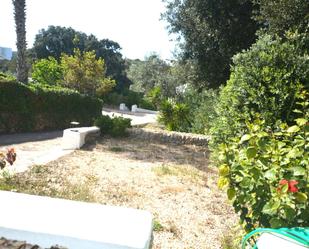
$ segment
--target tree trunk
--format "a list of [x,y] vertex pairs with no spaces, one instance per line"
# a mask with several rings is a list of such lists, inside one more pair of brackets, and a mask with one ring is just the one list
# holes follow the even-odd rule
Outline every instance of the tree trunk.
[[26,35],[25,20],[26,22],[25,5],[26,5],[25,0],[12,0],[12,2],[14,6],[14,14],[16,29],[17,43],[16,41],[17,51],[17,80],[21,82],[26,83],[28,82],[28,67],[26,59]]

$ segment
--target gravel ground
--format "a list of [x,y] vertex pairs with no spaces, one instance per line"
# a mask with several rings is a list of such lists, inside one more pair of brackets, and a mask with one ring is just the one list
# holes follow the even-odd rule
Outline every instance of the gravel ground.
[[147,210],[154,215],[155,222],[154,243],[153,248],[172,249],[216,249],[221,248],[222,237],[238,220],[231,207],[227,202],[225,193],[218,190],[216,185],[217,171],[208,167],[208,151],[203,147],[191,145],[171,145],[152,142],[147,142],[131,138],[119,139],[103,138],[95,144],[85,146],[82,150],[76,151],[44,166],[35,166],[29,171],[18,174],[13,178],[6,182],[5,189],[14,189],[21,192],[44,195],[123,206]]

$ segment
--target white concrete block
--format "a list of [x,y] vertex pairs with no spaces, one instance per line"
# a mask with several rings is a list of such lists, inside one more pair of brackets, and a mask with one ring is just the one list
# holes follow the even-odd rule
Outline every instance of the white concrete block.
[[137,105],[132,105],[131,110],[133,112],[137,112],[137,107],[138,109]]
[[72,249],[149,249],[152,232],[152,216],[149,212],[135,209],[72,201],[53,198],[36,196],[3,191],[0,191],[1,214],[0,225],[0,235],[9,239],[26,240],[28,243],[37,244],[43,247],[50,247],[56,244]]
[[74,149],[78,149],[82,147],[85,143],[85,139],[88,134],[92,133],[96,133],[100,132],[100,129],[98,127],[92,126],[94,127],[87,127],[73,128],[65,129],[63,132],[63,149],[67,149],[71,150]]
[[126,107],[125,103],[121,103],[119,107],[119,110],[122,111],[128,111],[129,110],[127,106]]

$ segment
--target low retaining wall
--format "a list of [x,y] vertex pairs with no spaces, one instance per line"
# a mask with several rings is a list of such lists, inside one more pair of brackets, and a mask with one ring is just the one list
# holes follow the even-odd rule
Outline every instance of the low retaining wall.
[[178,132],[174,132],[159,130],[155,130],[143,128],[130,128],[129,131],[130,136],[133,136],[139,139],[148,140],[153,140],[161,142],[179,144],[192,144],[200,146],[206,146],[208,145],[209,137],[204,135],[188,133]]

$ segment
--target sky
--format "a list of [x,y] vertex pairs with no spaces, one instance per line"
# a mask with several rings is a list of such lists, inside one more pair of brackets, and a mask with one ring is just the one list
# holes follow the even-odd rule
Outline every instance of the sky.
[[[119,43],[122,48],[122,53],[126,58],[135,59],[142,59],[153,52],[158,53],[162,59],[172,59],[172,54],[175,44],[166,29],[167,23],[160,19],[160,13],[164,12],[165,8],[161,0],[90,0],[86,1],[82,0],[26,0],[26,31],[27,47],[32,48],[35,36],[41,28],[47,29],[49,25],[71,27],[77,31],[85,32],[88,35],[93,34],[99,39],[109,39]],[[0,0],[0,47],[9,47],[16,51],[16,39],[12,0]]]

